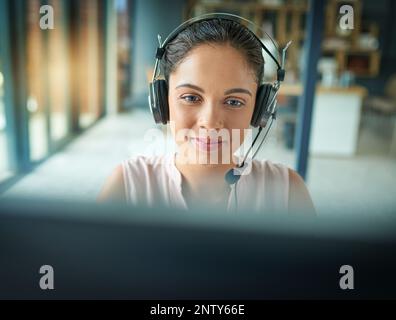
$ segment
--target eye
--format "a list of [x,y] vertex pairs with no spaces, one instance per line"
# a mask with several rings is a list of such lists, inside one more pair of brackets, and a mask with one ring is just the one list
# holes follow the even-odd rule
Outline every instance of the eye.
[[225,103],[229,106],[235,108],[239,108],[245,105],[244,104],[242,101],[241,101],[237,99],[227,99]]
[[200,101],[200,97],[196,95],[184,95],[186,96],[182,96],[181,99],[190,104],[194,104],[199,102]]

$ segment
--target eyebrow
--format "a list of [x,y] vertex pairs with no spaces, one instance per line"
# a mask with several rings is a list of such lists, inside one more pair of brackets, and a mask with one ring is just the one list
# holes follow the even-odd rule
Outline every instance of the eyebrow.
[[235,88],[225,91],[225,94],[238,93],[244,93],[249,95],[252,96],[251,92],[249,90],[241,88]]
[[[249,95],[252,96],[251,92],[249,90],[242,88],[232,88],[234,89],[230,89],[224,92],[224,94],[240,93],[244,93]],[[182,87],[186,87],[194,89],[203,93],[204,93],[204,90],[198,86],[192,84],[186,83],[176,86],[176,89]]]
[[176,86],[176,89],[182,87],[186,87],[194,89],[203,93],[204,93],[204,90],[201,88],[195,85],[187,83],[186,83]]

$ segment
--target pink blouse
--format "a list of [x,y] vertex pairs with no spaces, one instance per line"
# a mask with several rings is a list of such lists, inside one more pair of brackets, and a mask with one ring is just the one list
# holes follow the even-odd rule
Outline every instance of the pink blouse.
[[[131,204],[155,207],[162,206],[173,207],[181,209],[188,209],[187,205],[182,193],[182,176],[175,165],[174,154],[157,156],[136,156],[122,162],[124,183],[127,202]],[[235,210],[250,210],[262,212],[267,211],[287,212],[288,208],[289,188],[289,175],[288,168],[281,164],[276,164],[266,160],[252,160],[250,173],[246,175],[242,175],[237,184],[230,186],[231,190],[228,200],[228,211]]]

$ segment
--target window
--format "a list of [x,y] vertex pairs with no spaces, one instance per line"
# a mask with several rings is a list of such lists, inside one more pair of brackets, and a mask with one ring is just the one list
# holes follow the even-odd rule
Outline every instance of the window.
[[132,4],[131,0],[116,0],[117,16],[117,59],[118,63],[117,68],[118,93],[117,97],[118,105],[118,111],[130,108],[130,104],[132,99],[131,94],[131,77],[132,73],[131,52],[131,11]]
[[70,95],[69,86],[69,69],[68,42],[67,44],[68,37],[65,25],[65,18],[63,4],[61,0],[53,0],[49,3],[54,7],[54,13],[55,29],[48,32],[48,69],[49,85],[50,89],[48,93],[49,94],[50,116],[51,140],[54,144],[67,136],[69,132],[69,123],[70,103],[69,99]]
[[49,124],[47,120],[47,113],[46,92],[50,91],[46,86],[46,70],[47,66],[45,62],[46,53],[45,46],[44,34],[40,28],[38,22],[40,18],[40,0],[31,0],[26,3],[27,14],[26,55],[27,79],[27,104],[29,135],[30,155],[29,157],[31,161],[37,161],[43,158],[48,154],[49,150],[48,140]]
[[78,64],[78,88],[79,124],[80,128],[85,128],[94,122],[101,114],[103,102],[102,96],[103,92],[102,84],[103,78],[102,48],[103,44],[100,35],[101,7],[98,1],[94,0],[87,0],[79,2],[79,10],[78,61],[74,61]]
[[11,168],[9,152],[9,141],[7,133],[7,128],[5,106],[5,77],[2,68],[2,62],[0,59],[0,181],[4,180],[11,175]]
[[39,26],[41,1],[37,0],[27,1],[27,41],[26,45],[27,75],[27,101],[30,153],[30,160],[34,162],[45,158],[70,132],[70,105],[68,40],[64,4],[62,0],[53,0],[48,3],[54,8],[54,29],[41,30]]

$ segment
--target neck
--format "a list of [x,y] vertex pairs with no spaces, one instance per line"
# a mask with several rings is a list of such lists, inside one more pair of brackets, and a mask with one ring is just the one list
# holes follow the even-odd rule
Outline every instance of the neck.
[[184,162],[177,156],[180,154],[176,154],[175,165],[182,175],[183,179],[183,186],[185,191],[191,195],[199,196],[203,196],[215,198],[220,195],[229,191],[229,186],[226,181],[225,178],[226,173],[236,166],[232,163],[228,164],[192,164]]

